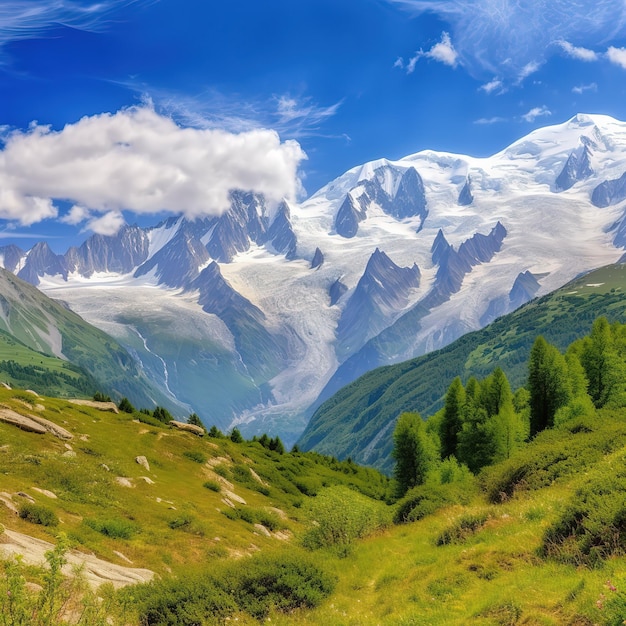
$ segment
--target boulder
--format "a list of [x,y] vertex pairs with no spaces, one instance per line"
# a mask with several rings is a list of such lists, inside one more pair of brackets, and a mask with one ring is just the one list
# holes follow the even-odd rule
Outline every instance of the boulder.
[[186,423],[174,420],[169,421],[169,425],[177,429],[185,431],[190,432],[198,436],[202,436],[205,434],[205,430],[203,428],[196,425]]

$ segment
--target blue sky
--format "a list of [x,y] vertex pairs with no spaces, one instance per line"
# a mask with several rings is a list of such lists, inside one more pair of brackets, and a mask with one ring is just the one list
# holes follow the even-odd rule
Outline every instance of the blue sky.
[[12,242],[27,248],[44,235],[58,251],[94,232],[113,233],[123,222],[146,224],[179,212],[191,217],[219,212],[224,208],[229,186],[247,186],[266,193],[271,198],[301,198],[353,166],[380,157],[395,159],[426,148],[478,155],[492,154],[538,126],[565,121],[577,112],[602,113],[626,120],[626,4],[621,0],[279,0],[218,2],[203,0],[3,0],[0,4],[0,230],[0,244]]

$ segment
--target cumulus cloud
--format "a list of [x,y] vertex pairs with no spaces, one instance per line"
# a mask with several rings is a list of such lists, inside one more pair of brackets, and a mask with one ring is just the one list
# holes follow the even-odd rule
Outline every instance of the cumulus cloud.
[[415,14],[432,13],[449,23],[459,64],[466,68],[474,76],[482,78],[486,75],[498,76],[505,80],[518,81],[529,68],[538,67],[559,49],[552,44],[558,41],[572,42],[572,47],[575,51],[607,44],[626,33],[626,2],[613,0],[595,0],[592,4],[575,0],[534,0],[530,2],[509,0],[387,0],[395,4],[403,6]]
[[76,223],[89,218],[88,227],[105,231],[120,223],[121,211],[127,210],[139,214],[152,214],[164,211],[192,218],[218,214],[228,207],[230,189],[252,190],[264,194],[269,201],[296,197],[299,190],[298,166],[306,156],[298,143],[292,140],[282,142],[275,131],[260,129],[237,133],[220,130],[185,128],[148,107],[142,106],[84,118],[57,131],[41,125],[33,125],[26,131],[15,131],[7,136],[0,154],[0,219],[14,220],[26,226],[58,214],[53,200],[63,200],[76,204],[64,219]]
[[458,55],[452,43],[449,33],[443,31],[441,41],[435,44],[427,51],[421,50],[417,51],[413,57],[405,65],[402,57],[396,60],[393,67],[399,67],[406,70],[408,74],[413,72],[418,61],[422,58],[429,58],[455,68],[457,66]]
[[84,230],[89,230],[97,234],[108,236],[115,235],[125,223],[123,215],[118,211],[111,211],[101,216],[92,218],[88,222]]
[[582,47],[576,47],[569,42],[564,40],[557,41],[557,43],[568,56],[575,59],[587,62],[597,61],[599,57],[598,53],[590,49]]
[[531,123],[535,121],[538,117],[549,116],[553,113],[544,105],[540,107],[535,107],[531,109],[525,114],[520,117],[526,122]]
[[608,59],[611,63],[618,65],[624,69],[626,69],[626,48],[617,48],[612,46],[608,48],[606,55]]

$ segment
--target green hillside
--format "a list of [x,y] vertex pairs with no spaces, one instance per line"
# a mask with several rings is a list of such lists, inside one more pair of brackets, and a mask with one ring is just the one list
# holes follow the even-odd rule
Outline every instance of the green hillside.
[[[127,397],[140,406],[154,406],[155,402],[181,413],[180,407],[148,381],[129,352],[110,336],[89,324],[76,314],[0,267],[0,379],[43,393],[62,396],[82,395],[91,396],[95,387],[117,398]],[[14,361],[13,367],[4,361]]]
[[402,411],[419,411],[425,418],[441,408],[444,394],[454,377],[460,376],[464,382],[471,376],[483,377],[496,367],[502,367],[514,388],[524,385],[527,374],[527,361],[532,343],[539,333],[562,350],[575,339],[589,332],[593,320],[602,315],[613,321],[626,321],[626,265],[613,265],[592,272],[541,298],[530,302],[514,312],[498,319],[482,330],[467,334],[443,349],[406,362],[373,370],[339,391],[318,408],[298,442],[303,449],[312,449],[341,458],[351,457],[355,461],[389,471],[392,463],[391,456],[393,423]]
[[[602,409],[543,432],[504,462],[485,468],[476,478],[460,468],[450,474],[450,463],[433,464],[426,482],[397,503],[385,505],[393,485],[375,471],[313,453],[281,453],[256,442],[234,442],[226,438],[203,438],[166,427],[143,414],[115,414],[21,392],[0,389],[1,409],[47,417],[74,435],[68,442],[48,434],[34,434],[0,422],[0,532],[4,528],[73,547],[119,565],[152,569],[159,577],[153,582],[116,591],[102,587],[100,602],[89,591],[9,560],[0,569],[0,605],[5,625],[80,624],[84,626],[206,626],[217,624],[337,625],[564,625],[621,624],[626,617],[626,525],[622,498],[626,484],[626,421],[622,409]],[[37,603],[42,594],[53,599],[57,618],[45,622]],[[138,464],[136,457],[145,455],[148,467]],[[6,505],[7,501],[21,511],[16,516]]]

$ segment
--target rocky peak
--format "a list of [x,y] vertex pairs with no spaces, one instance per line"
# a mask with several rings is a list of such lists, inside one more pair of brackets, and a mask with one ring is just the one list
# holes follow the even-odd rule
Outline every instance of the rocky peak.
[[65,260],[63,256],[55,254],[46,242],[38,242],[29,252],[23,267],[18,273],[18,277],[34,285],[39,285],[39,278],[45,275],[60,275],[67,281],[68,272]]
[[0,247],[0,266],[13,273],[17,271],[20,263],[26,254],[24,250],[12,244],[11,245]]
[[125,225],[120,229],[116,235],[108,236],[95,234],[88,239],[78,248],[74,247],[70,248],[65,255],[65,260],[69,271],[77,271],[81,276],[89,277],[95,272],[113,272],[125,274],[142,264],[147,258],[149,250],[149,240],[146,231],[135,225],[131,226]]
[[284,200],[279,206],[277,213],[271,225],[267,231],[267,240],[276,252],[283,254],[290,260],[294,258],[296,254],[297,240],[290,219],[291,216],[289,206]]
[[591,162],[591,151],[590,147],[595,145],[593,141],[583,135],[580,139],[581,145],[570,154],[563,168],[555,182],[556,191],[563,191],[571,188],[575,183],[586,179],[594,174],[594,171]]
[[316,269],[321,266],[324,262],[324,256],[322,252],[319,247],[317,247],[314,254],[313,258],[311,262],[311,269]]
[[458,201],[459,206],[468,206],[473,203],[474,199],[471,189],[471,177],[467,176],[465,183],[459,194]]
[[335,218],[335,229],[338,234],[345,238],[351,238],[355,236],[358,230],[358,224],[366,218],[366,210],[357,205],[350,191],[346,196]]

